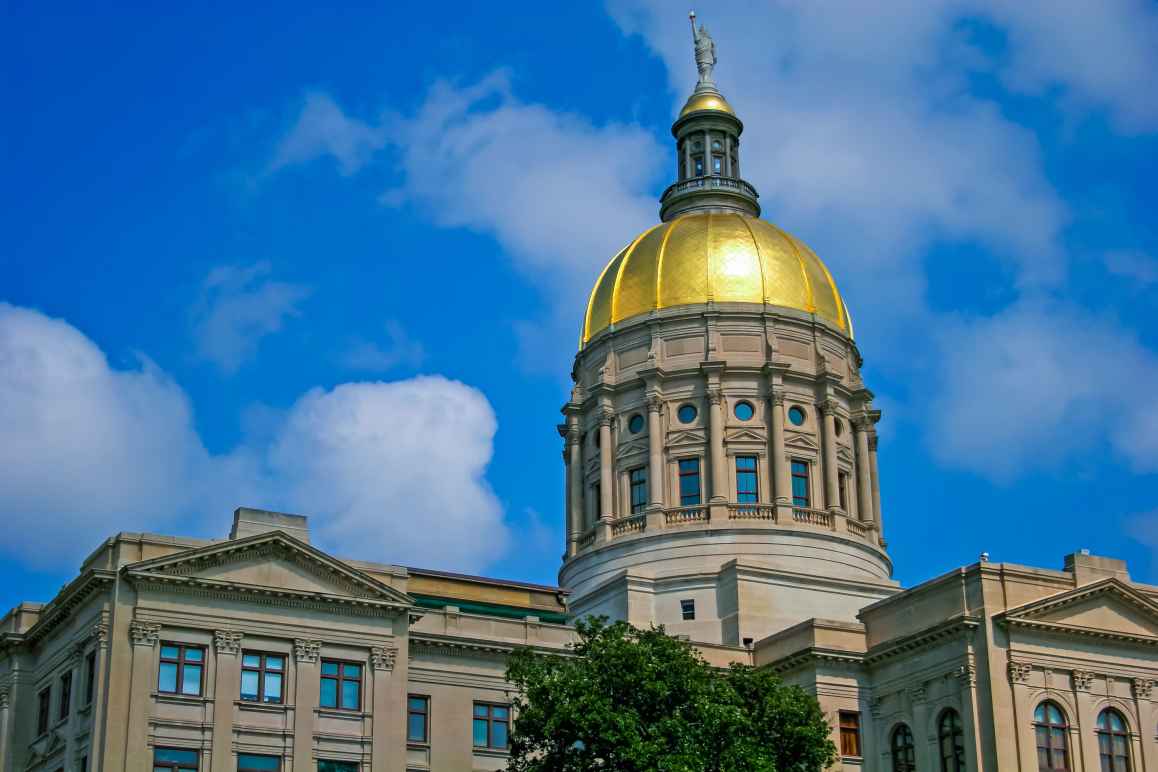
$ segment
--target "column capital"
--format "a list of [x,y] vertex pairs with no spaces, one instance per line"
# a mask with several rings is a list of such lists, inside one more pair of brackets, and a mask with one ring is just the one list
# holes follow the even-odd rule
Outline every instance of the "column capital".
[[649,392],[647,395],[647,404],[649,412],[653,412],[660,413],[664,404],[664,400],[661,394],[657,392]]
[[9,708],[10,704],[10,692],[8,688],[0,688],[0,710],[5,710]]
[[869,432],[873,427],[873,421],[869,416],[862,414],[853,417],[850,421],[856,430],[863,433]]
[[321,640],[299,639],[294,639],[294,651],[296,661],[300,663],[312,663],[317,662],[320,654]]
[[718,387],[711,387],[707,389],[707,396],[710,404],[714,406],[722,404],[724,398],[722,389]]
[[600,409],[599,416],[599,425],[602,426],[610,427],[614,421],[615,417],[615,412],[609,407],[605,406]]
[[151,647],[155,646],[158,640],[161,624],[149,623],[135,620],[130,623],[129,630],[133,645]]
[[1088,671],[1078,670],[1072,670],[1072,679],[1075,690],[1080,691],[1090,691],[1094,677],[1094,673]]
[[786,396],[783,390],[777,389],[770,392],[768,399],[774,406],[781,407],[785,404]]
[[242,639],[243,635],[240,631],[232,630],[216,630],[214,633],[214,644],[217,653],[223,655],[231,655],[235,656],[240,653]]
[[830,415],[834,416],[838,413],[840,408],[839,404],[836,400],[829,398],[816,402],[816,408],[822,415],[826,416]]
[[371,647],[370,652],[370,658],[373,669],[378,670],[393,671],[398,649],[394,647]]
[[106,648],[108,644],[108,636],[109,630],[108,625],[102,622],[94,625],[90,631],[90,638],[94,640],[96,644],[99,648]]
[[878,444],[878,436],[875,431],[870,431],[872,432],[868,432],[868,443],[870,452],[876,453]]
[[1136,698],[1149,700],[1153,693],[1153,688],[1155,684],[1155,680],[1139,677],[1132,679],[1132,686],[1134,694]]

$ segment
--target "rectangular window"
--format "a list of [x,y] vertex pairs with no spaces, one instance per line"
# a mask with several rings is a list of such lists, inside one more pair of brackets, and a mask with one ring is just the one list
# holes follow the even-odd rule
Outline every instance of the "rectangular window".
[[854,711],[839,711],[839,723],[841,755],[847,757],[862,757],[860,733],[859,713]]
[[631,497],[631,513],[635,514],[643,512],[647,505],[648,490],[647,489],[647,472],[646,468],[640,467],[630,471],[629,474]]
[[599,482],[592,485],[592,494],[593,510],[592,517],[593,521],[598,521],[602,513],[601,510],[602,505],[601,498],[601,486]]
[[757,488],[757,458],[753,456],[736,456],[737,502],[742,503],[757,503],[759,499]]
[[79,772],[87,772],[88,768],[88,757],[89,756],[85,755],[81,757],[79,765]]
[[678,462],[680,506],[692,506],[701,504],[700,469],[700,462],[698,458],[683,459]]
[[848,473],[842,471],[838,473],[838,491],[840,508],[848,513]]
[[693,160],[695,175],[697,177],[704,176],[704,161],[703,156],[696,155]]
[[241,700],[278,704],[283,701],[283,684],[286,659],[284,655],[255,652],[244,652],[242,658],[241,684],[240,695]]
[[90,705],[93,701],[95,696],[96,674],[96,652],[94,651],[87,655],[85,663],[85,703]]
[[474,706],[473,719],[473,743],[475,747],[504,750],[508,749],[509,707],[502,705],[498,705],[476,702]]
[[41,690],[38,694],[37,734],[40,735],[48,731],[50,720],[51,694],[51,687]]
[[162,693],[198,696],[202,694],[204,655],[204,648],[173,643],[162,643],[161,648],[158,682],[158,691]]
[[723,168],[723,158],[718,155],[712,155],[712,168],[713,174],[718,175],[722,174]]
[[684,621],[695,620],[695,603],[694,599],[685,599],[680,601],[681,609],[681,616]]
[[359,767],[356,762],[327,760],[318,760],[317,767],[318,772],[359,772]]
[[72,684],[73,676],[71,671],[62,674],[60,681],[60,695],[58,707],[58,717],[61,721],[65,719],[70,715],[71,706]]
[[321,664],[321,683],[320,706],[326,708],[335,708],[345,710],[361,710],[362,665],[354,663],[324,660]]
[[429,742],[429,697],[418,695],[409,695],[408,700],[407,736],[408,742],[423,743]]
[[153,772],[198,772],[199,756],[197,751],[181,749],[165,748],[154,748]]
[[281,764],[281,758],[277,756],[248,754],[238,754],[237,761],[237,772],[280,772]]
[[791,477],[793,501],[795,507],[811,507],[809,473],[809,465],[807,461],[792,459],[791,464]]

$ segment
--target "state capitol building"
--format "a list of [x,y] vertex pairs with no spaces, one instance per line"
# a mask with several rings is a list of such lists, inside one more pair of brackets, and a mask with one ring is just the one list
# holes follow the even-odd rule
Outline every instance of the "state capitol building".
[[686,638],[712,664],[749,663],[770,669],[818,698],[840,754],[834,769],[880,772],[1034,771],[1158,772],[1158,587],[1133,582],[1123,561],[1080,552],[1048,569],[982,560],[906,589],[894,582],[887,545],[888,497],[877,476],[877,411],[838,281],[808,245],[760,217],[757,190],[743,178],[742,122],[711,79],[715,47],[702,28],[695,34],[700,81],[674,122],[673,182],[659,200],[659,224],[630,239],[597,276],[580,321],[581,333],[561,425],[566,473],[566,536],[558,588],[342,559],[311,545],[307,517],[239,508],[227,539],[120,532],[95,547],[73,580],[48,602],[23,602],[0,619],[0,771],[25,772],[450,772],[504,769],[511,721],[505,658],[519,646],[563,653],[579,616],[604,615]]

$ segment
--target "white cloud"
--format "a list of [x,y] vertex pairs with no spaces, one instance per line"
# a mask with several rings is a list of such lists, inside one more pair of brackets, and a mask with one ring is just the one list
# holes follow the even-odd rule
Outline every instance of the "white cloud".
[[1093,450],[1106,445],[1141,473],[1158,472],[1158,395],[1146,385],[1158,382],[1158,356],[1115,323],[1076,309],[1042,302],[1023,302],[989,318],[964,320],[944,330],[939,355],[945,366],[927,414],[931,450],[945,463],[965,467],[996,481],[1007,482],[1034,470],[1054,468],[1065,462],[1092,461]]
[[114,531],[136,529],[195,535],[224,533],[231,509],[241,504],[281,508],[310,515],[319,545],[338,554],[365,559],[477,570],[500,558],[509,540],[502,509],[485,479],[497,423],[486,396],[471,387],[435,375],[387,383],[351,383],[306,393],[288,411],[259,410],[245,442],[225,455],[209,455],[195,431],[189,401],[182,389],[147,360],[130,369],[114,368],[97,345],[68,323],[28,309],[0,303],[0,486],[0,521],[11,523],[50,523],[50,527],[14,527],[0,546],[0,552],[41,568],[78,560]]
[[1108,271],[1116,275],[1131,279],[1141,286],[1147,286],[1158,281],[1158,260],[1140,252],[1134,251],[1113,251],[1104,255],[1104,262]]
[[0,303],[0,468],[0,511],[3,521],[17,526],[8,531],[1,548],[38,567],[79,558],[113,530],[131,530],[147,526],[170,527],[177,516],[189,511],[196,497],[196,483],[208,470],[209,458],[194,429],[189,401],[181,389],[147,359],[130,369],[113,369],[98,346],[70,325],[35,311]]
[[302,109],[293,127],[279,143],[270,166],[270,171],[328,156],[336,160],[343,175],[349,175],[359,171],[385,143],[383,130],[346,115],[330,96],[324,93],[312,92],[306,94]]
[[291,410],[268,455],[269,466],[285,504],[294,511],[317,513],[314,523],[320,541],[341,554],[366,559],[382,559],[468,571],[477,571],[505,552],[509,538],[500,505],[484,477],[491,456],[497,420],[486,398],[478,390],[438,376],[424,376],[400,382],[343,384],[330,391],[314,390],[303,396]]
[[235,373],[244,362],[252,357],[262,339],[281,330],[287,318],[300,315],[299,304],[311,293],[307,287],[268,279],[271,268],[268,262],[263,261],[250,266],[222,266],[212,270],[203,283],[201,295],[193,310],[194,334],[199,354],[227,373]]
[[377,341],[361,339],[355,341],[340,354],[339,359],[344,366],[354,370],[381,372],[387,371],[399,366],[416,367],[422,363],[426,354],[425,349],[421,342],[412,338],[397,320],[388,320],[385,325],[385,340],[381,342]]

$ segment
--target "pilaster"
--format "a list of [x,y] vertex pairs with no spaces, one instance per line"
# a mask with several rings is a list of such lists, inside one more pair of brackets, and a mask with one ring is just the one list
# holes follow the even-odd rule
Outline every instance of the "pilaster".
[[321,642],[317,640],[303,639],[294,639],[294,666],[295,670],[293,763],[292,772],[316,772],[316,763],[313,757],[313,740],[312,733],[314,707],[318,705],[320,688],[319,659]]
[[218,772],[234,768],[231,737],[235,707],[234,698],[240,696],[240,654],[242,643],[242,633],[234,630],[216,630],[214,634],[214,665],[215,669],[213,703],[213,729],[212,770]]
[[825,507],[830,510],[839,510],[838,475],[837,463],[835,422],[838,405],[835,400],[827,399],[816,405],[823,418],[823,472],[825,483]]
[[129,632],[132,645],[132,663],[130,681],[130,698],[125,761],[124,768],[127,772],[146,772],[152,768],[152,760],[149,754],[141,752],[148,744],[149,715],[153,685],[153,674],[156,668],[156,651],[161,625],[134,620],[130,623]]
[[611,520],[614,516],[614,501],[613,444],[611,428],[614,418],[614,414],[610,406],[604,405],[601,409],[599,420],[600,456],[600,507],[599,511],[601,520]]
[[406,760],[405,722],[406,718],[406,679],[405,662],[400,662],[397,648],[392,645],[371,647],[370,658],[373,692],[372,772],[405,772]]

